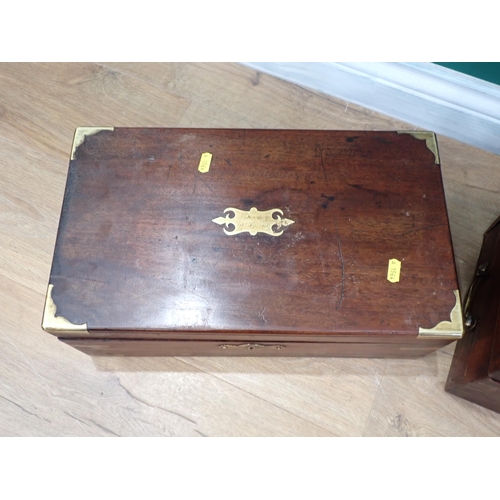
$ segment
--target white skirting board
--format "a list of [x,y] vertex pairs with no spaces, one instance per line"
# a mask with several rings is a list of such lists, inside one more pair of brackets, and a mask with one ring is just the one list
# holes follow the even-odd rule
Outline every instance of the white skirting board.
[[407,122],[417,127],[435,132],[500,155],[500,86],[430,63],[292,63],[252,62],[241,64],[282,79],[365,107]]

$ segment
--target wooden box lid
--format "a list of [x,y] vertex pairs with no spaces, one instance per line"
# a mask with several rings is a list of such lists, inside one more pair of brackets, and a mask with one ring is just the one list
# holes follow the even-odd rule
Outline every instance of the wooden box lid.
[[[222,338],[232,334],[262,338],[305,339],[380,338],[405,341],[419,336],[453,340],[462,336],[462,321],[457,281],[435,134],[428,132],[371,132],[361,131],[79,128],[75,134],[42,327],[48,332],[67,337],[88,332],[101,337]],[[389,263],[394,258],[401,263],[398,282],[388,281]],[[203,153],[211,153],[211,161],[202,158]]]

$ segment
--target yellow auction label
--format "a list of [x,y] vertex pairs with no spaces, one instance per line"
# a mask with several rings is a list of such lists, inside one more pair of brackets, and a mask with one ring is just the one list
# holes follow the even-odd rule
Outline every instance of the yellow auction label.
[[390,259],[388,265],[387,280],[391,282],[391,283],[395,283],[400,281],[401,261],[400,261],[396,259]]
[[208,152],[206,152],[201,155],[201,157],[199,164],[198,169],[201,173],[206,173],[209,171],[212,158],[212,154]]

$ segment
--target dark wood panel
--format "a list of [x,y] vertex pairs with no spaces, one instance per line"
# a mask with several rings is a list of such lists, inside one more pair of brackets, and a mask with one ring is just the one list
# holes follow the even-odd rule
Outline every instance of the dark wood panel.
[[[463,339],[458,342],[450,369],[446,387],[448,392],[496,411],[500,411],[500,279],[500,218],[493,227],[485,233],[483,244],[476,268],[476,278],[477,282],[472,288],[470,314],[476,324],[474,328],[466,332]],[[487,265],[487,271],[484,275],[477,272],[482,267]]]
[[193,341],[139,340],[105,339],[76,339],[60,338],[63,342],[91,356],[232,356],[297,357],[360,357],[383,358],[415,358],[424,356],[436,350],[437,345],[425,342],[401,345],[395,344],[322,343],[304,342],[247,342],[231,341],[227,342]]
[[447,385],[446,389],[449,393],[494,411],[500,413],[500,382],[486,377],[481,379],[473,380],[466,384],[462,385]]
[[[270,332],[256,333],[250,333],[242,331],[233,332],[227,331],[204,332],[194,331],[149,331],[129,330],[99,331],[93,330],[83,338],[81,332],[76,331],[71,334],[67,333],[61,334],[54,333],[55,336],[61,336],[67,338],[112,339],[170,340],[177,341],[193,340],[206,341],[220,341],[224,342],[233,340],[250,341],[254,342],[261,341],[280,342],[290,341],[290,335]],[[327,333],[321,335],[299,334],[293,336],[293,342],[342,343],[365,343],[372,344],[376,338],[377,343],[402,344],[417,343],[421,345],[427,344],[439,347],[449,344],[449,340],[426,338],[413,338],[407,335],[378,335],[374,332],[363,332],[363,335],[357,334],[334,335]]]
[[492,284],[493,290],[483,299],[491,306],[491,318],[486,320],[485,325],[491,333],[493,340],[489,364],[488,373],[489,377],[500,383],[500,216],[495,222],[487,233],[487,239],[495,239],[495,248],[490,259],[490,268],[489,273]]

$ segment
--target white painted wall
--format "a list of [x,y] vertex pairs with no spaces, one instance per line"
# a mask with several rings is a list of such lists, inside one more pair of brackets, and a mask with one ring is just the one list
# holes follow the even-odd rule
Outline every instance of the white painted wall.
[[242,64],[277,77],[365,107],[402,120],[421,128],[433,131],[494,153],[500,154],[500,86],[430,63],[254,63],[242,63]]

